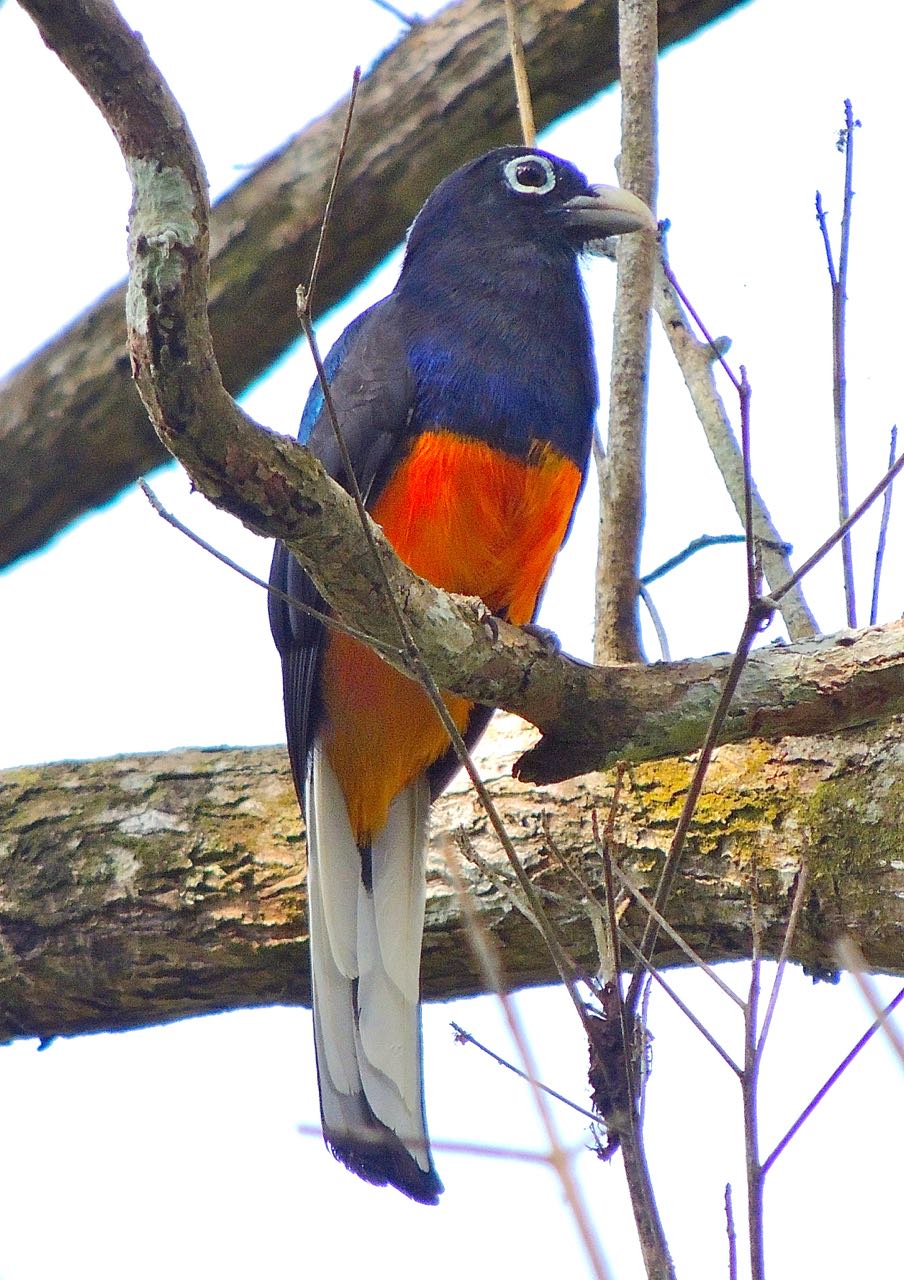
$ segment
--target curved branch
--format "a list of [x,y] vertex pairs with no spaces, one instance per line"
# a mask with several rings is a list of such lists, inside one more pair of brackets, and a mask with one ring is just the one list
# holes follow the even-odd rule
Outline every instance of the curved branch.
[[[374,66],[363,83],[346,167],[345,198],[337,209],[320,279],[319,307],[326,311],[367,275],[402,238],[417,209],[438,179],[477,151],[518,135],[502,11],[479,0],[463,0],[414,28]],[[39,546],[83,512],[110,500],[122,487],[167,458],[131,385],[124,322],[124,288],[118,286],[0,385],[0,567]],[[217,205],[213,215],[210,312],[215,348],[226,388],[235,395],[252,383],[298,336],[293,286],[309,272],[346,107],[340,104],[267,159]],[[522,0],[522,21],[539,122],[543,126],[613,82],[617,72],[614,5],[596,0]],[[740,0],[672,0],[661,16],[663,44],[673,43],[736,5]],[[22,3],[37,20],[61,29],[77,6]]]

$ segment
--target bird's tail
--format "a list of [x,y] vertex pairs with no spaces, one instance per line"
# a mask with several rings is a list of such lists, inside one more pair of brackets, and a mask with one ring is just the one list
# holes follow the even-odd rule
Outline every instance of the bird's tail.
[[308,851],[308,886],[315,1042],[324,1137],[333,1154],[360,1177],[379,1185],[391,1184],[417,1201],[436,1204],[442,1188],[430,1155],[424,1110],[419,987],[420,957],[425,905],[425,861],[429,792],[425,778],[418,780],[394,798],[386,824],[367,851],[359,849],[351,829],[343,793],[325,753],[318,742],[311,753],[305,799]]

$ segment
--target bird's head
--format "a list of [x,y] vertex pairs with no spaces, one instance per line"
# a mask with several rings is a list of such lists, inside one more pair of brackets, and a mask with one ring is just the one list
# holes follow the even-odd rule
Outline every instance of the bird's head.
[[618,187],[591,185],[580,171],[567,162],[537,148],[506,146],[489,152],[452,173],[431,194],[414,223],[408,241],[408,258],[415,256],[429,242],[465,239],[477,249],[491,253],[495,244],[531,243],[577,253],[592,241],[641,229],[656,230],[656,223],[650,210],[638,197]]

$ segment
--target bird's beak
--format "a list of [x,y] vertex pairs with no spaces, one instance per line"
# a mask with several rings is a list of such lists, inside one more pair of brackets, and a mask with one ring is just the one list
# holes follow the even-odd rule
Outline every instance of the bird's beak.
[[658,225],[651,211],[641,199],[630,192],[619,187],[595,185],[590,188],[591,194],[583,194],[575,197],[565,203],[566,219],[569,226],[586,233],[588,240],[618,235],[642,229],[656,231]]

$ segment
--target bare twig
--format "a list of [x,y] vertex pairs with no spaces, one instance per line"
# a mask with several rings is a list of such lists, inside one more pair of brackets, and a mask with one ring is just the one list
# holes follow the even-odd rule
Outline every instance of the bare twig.
[[765,1015],[759,1033],[757,1048],[758,1057],[762,1055],[776,1005],[792,942],[809,881],[809,871],[805,861],[799,869],[791,908],[780,955]]
[[667,995],[737,1076],[741,1076],[742,1070],[707,1028],[675,991],[667,981],[626,934],[621,933],[621,943],[632,955],[636,962]]
[[[758,603],[750,608],[717,705],[713,713],[707,733],[699,754],[680,816],[663,866],[653,904],[658,913],[662,914],[679,867],[685,840],[705,778],[716,742],[754,640],[768,611]],[[660,927],[652,916],[647,922],[642,938],[640,950],[644,957],[651,959]],[[634,1010],[640,992],[641,970],[636,967],[626,999],[628,1009]]]
[[744,1040],[745,1045],[744,1068],[741,1077],[743,1104],[746,1172],[748,1203],[748,1228],[751,1280],[765,1280],[763,1201],[764,1176],[759,1156],[758,1109],[758,1081],[760,1060],[757,1047],[758,1010],[761,983],[760,928],[756,857],[751,866],[751,926],[752,942],[751,977],[745,1013]]
[[361,66],[356,66],[354,71],[343,131],[337,154],[333,173],[324,210],[307,288],[306,303],[309,312],[313,317],[315,290],[325,239],[335,200],[340,175],[346,152],[361,75]]
[[454,1032],[456,1041],[461,1044],[471,1044],[489,1057],[499,1065],[510,1071],[530,1084],[535,1086],[595,1124],[599,1122],[599,1117],[549,1086],[539,1081],[532,1081],[527,1073],[479,1041],[454,1021],[449,1023]]
[[890,1015],[904,1000],[904,986],[884,1008],[864,1034],[860,1038],[827,1079],[783,1136],[762,1164],[762,1172],[764,1176],[827,1094],[857,1057],[869,1041],[884,1024]]
[[329,615],[304,602],[300,601],[252,573],[202,538],[166,509],[144,479],[138,481],[138,486],[156,513],[166,522],[202,549],[248,581],[280,599],[333,630],[374,648],[384,655],[399,658],[403,656],[401,648],[375,640],[368,634],[349,626],[334,615]]
[[738,1273],[737,1266],[737,1241],[733,1210],[731,1183],[725,1185],[724,1201],[728,1247],[729,1280],[737,1280]]
[[656,607],[650,592],[642,582],[638,586],[638,593],[648,612],[657,637],[662,661],[667,662],[671,660],[667,634],[661,617]]
[[851,514],[846,521],[831,534],[792,575],[790,579],[762,600],[764,606],[779,607],[781,601],[832,549],[856,523],[891,484],[904,467],[904,454],[902,454]]
[[699,968],[741,1009],[745,1008],[745,1003],[719,975],[680,934],[643,894],[631,878],[617,862],[613,862],[614,874],[633,899],[658,925],[661,929],[684,953],[693,965]]
[[877,1020],[902,1068],[904,1068],[904,1039],[895,1025],[883,1011],[873,983],[870,978],[862,952],[853,939],[845,935],[838,940],[835,948],[839,961],[852,975],[863,997]]
[[389,13],[398,20],[409,27],[413,27],[422,21],[420,18],[406,15],[388,0],[371,0],[375,5]]
[[559,1138],[554,1120],[545,1096],[538,1084],[538,1075],[531,1050],[513,1002],[506,989],[495,946],[481,925],[456,863],[456,857],[451,847],[447,851],[446,863],[466,926],[468,939],[486,979],[489,988],[496,993],[513,1040],[523,1064],[525,1078],[531,1086],[538,1113],[549,1144],[549,1160],[560,1180],[563,1192],[570,1207],[594,1274],[600,1280],[608,1280],[610,1273],[595,1233],[577,1181],[574,1176],[572,1162]]
[[[875,625],[878,619],[879,593],[892,503],[893,485],[889,485],[885,491],[876,551],[870,613],[870,625]],[[897,447],[897,426],[893,425],[890,433],[889,468],[893,467],[896,459]]]
[[[821,194],[816,192],[816,212],[825,250],[832,298],[833,403],[838,512],[839,524],[845,524],[849,514],[849,477],[846,420],[846,310],[852,203],[853,147],[854,129],[860,125],[854,118],[850,100],[844,100],[845,124],[839,135],[838,147],[845,155],[844,189],[838,265],[836,270]],[[856,627],[856,603],[851,540],[846,532],[841,539],[843,573],[847,626]]]
[[[699,551],[717,545],[745,543],[745,534],[724,534],[722,535],[702,535],[692,540],[682,551],[671,557],[649,573],[643,575],[640,580],[642,585],[648,586],[657,580],[681,565]],[[781,544],[781,549],[788,552],[791,548],[786,544]]]
[[525,52],[520,32],[520,24],[515,0],[504,0],[504,5],[510,48],[510,55],[515,85],[517,103],[523,141],[526,146],[532,147],[536,145],[536,130],[530,89],[526,66]]

